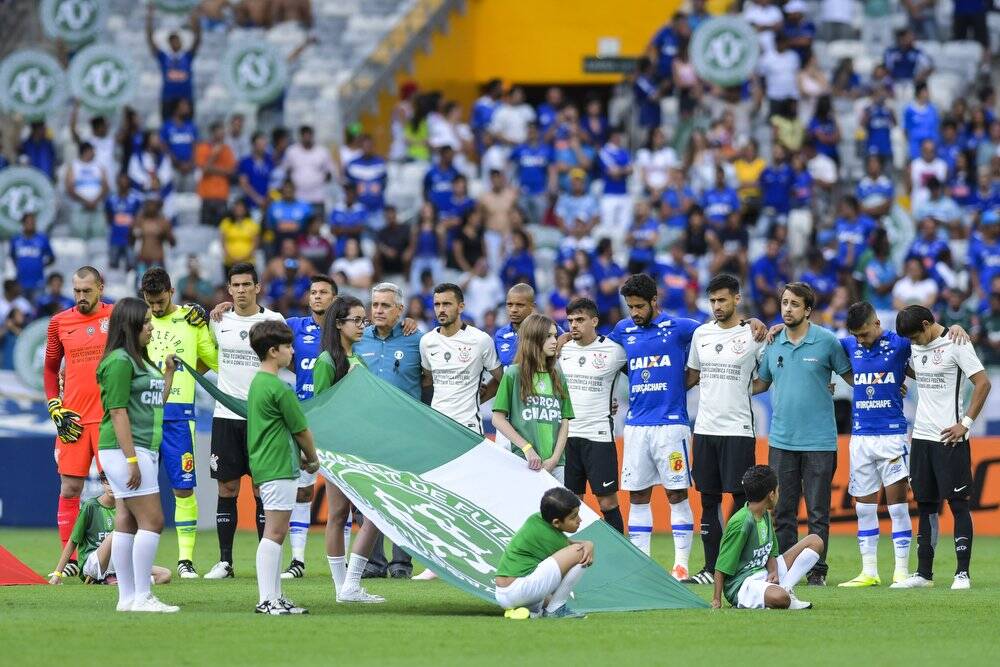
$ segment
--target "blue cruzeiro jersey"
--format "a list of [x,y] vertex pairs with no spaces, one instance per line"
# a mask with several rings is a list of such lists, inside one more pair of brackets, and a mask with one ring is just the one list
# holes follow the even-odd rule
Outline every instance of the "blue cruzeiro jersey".
[[852,414],[852,433],[860,435],[906,434],[907,422],[904,415],[901,387],[906,378],[905,373],[911,351],[911,345],[909,340],[892,332],[885,332],[870,349],[860,345],[853,335],[840,340],[842,346],[851,362],[854,379]]
[[299,400],[305,400],[313,396],[313,369],[320,352],[321,327],[314,321],[312,316],[287,318],[287,322],[293,333],[293,345],[295,364],[296,388],[296,394]]
[[692,334],[699,325],[696,321],[684,318],[672,318],[661,312],[648,326],[640,327],[631,319],[622,320],[616,325],[609,338],[623,346],[626,353],[630,386],[629,409],[626,418],[626,425],[653,426],[675,424],[689,425],[685,379],[685,367]]
[[[505,368],[513,364],[517,352],[519,337],[512,324],[509,323],[496,331],[494,335],[494,344],[501,366]],[[557,335],[562,335],[565,331],[557,324]]]

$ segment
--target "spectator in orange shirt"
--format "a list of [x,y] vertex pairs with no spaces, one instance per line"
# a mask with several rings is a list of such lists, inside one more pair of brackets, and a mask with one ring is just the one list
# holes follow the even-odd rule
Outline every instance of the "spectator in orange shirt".
[[225,132],[223,122],[217,121],[211,124],[209,131],[209,141],[198,144],[195,153],[195,165],[203,171],[195,192],[202,198],[200,221],[203,225],[217,226],[226,214],[230,187],[230,180],[236,169],[236,159],[232,151],[225,142]]

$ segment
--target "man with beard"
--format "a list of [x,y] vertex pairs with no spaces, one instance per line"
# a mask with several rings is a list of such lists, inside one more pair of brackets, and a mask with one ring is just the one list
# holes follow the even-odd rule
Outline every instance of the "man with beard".
[[[57,429],[55,457],[61,482],[57,513],[57,523],[60,539],[64,547],[69,538],[80,510],[80,496],[98,447],[98,429],[103,413],[96,377],[96,369],[104,351],[112,306],[101,302],[104,285],[103,279],[97,269],[86,265],[76,271],[72,279],[75,306],[52,317],[48,325],[43,378],[49,413]],[[80,572],[76,559],[70,559],[63,571],[69,576],[75,576]]]

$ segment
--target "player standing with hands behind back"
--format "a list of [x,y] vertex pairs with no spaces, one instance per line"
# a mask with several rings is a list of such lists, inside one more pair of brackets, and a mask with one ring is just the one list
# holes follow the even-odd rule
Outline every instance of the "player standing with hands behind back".
[[[954,535],[957,564],[952,590],[971,589],[970,568],[973,528],[969,505],[970,490],[973,483],[969,431],[982,410],[991,389],[991,383],[972,346],[955,344],[944,327],[936,322],[931,311],[922,306],[908,306],[897,314],[896,331],[911,341],[910,365],[917,381],[918,393],[911,445],[910,479],[919,512],[917,544],[918,566],[916,574],[890,587],[895,588],[923,588],[933,586],[933,561],[937,538],[938,509],[947,500],[954,519]],[[961,410],[963,379],[967,376],[973,385],[973,394],[964,415]]]
[[100,426],[99,445],[100,461],[115,497],[116,514],[111,556],[118,581],[119,594],[118,611],[154,612],[169,613],[179,611],[179,607],[162,603],[150,591],[151,574],[163,524],[163,516],[158,487],[158,451],[161,443],[164,395],[169,395],[176,367],[175,356],[165,356],[162,375],[146,352],[152,330],[150,309],[141,299],[129,297],[118,302],[111,315],[105,353],[96,371],[104,413]]
[[297,483],[300,468],[315,474],[319,464],[311,433],[294,391],[277,377],[279,369],[288,367],[293,355],[293,333],[286,323],[274,321],[263,321],[252,326],[249,336],[251,346],[261,360],[260,369],[252,381],[248,392],[247,413],[247,442],[250,471],[255,484],[259,487],[265,515],[264,534],[259,543],[256,558],[259,599],[255,612],[271,615],[304,614],[307,610],[297,607],[281,594],[281,563],[282,545],[288,532],[291,513],[296,501]]

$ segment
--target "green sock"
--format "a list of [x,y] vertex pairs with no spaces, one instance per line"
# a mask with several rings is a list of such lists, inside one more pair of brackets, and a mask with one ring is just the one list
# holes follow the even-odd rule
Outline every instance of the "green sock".
[[175,497],[175,508],[174,517],[177,535],[179,555],[178,561],[193,560],[193,553],[196,539],[198,512],[196,496],[193,494],[187,497]]

